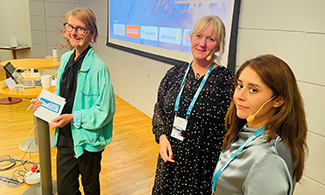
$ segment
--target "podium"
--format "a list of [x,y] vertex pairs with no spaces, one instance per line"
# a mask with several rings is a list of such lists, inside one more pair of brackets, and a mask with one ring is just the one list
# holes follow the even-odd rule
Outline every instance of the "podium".
[[52,181],[51,159],[50,142],[49,126],[47,122],[43,120],[36,117],[35,118],[37,125],[37,129],[39,141],[38,145],[40,166],[40,170],[41,182],[38,184],[32,186],[26,190],[23,194],[24,195],[40,195],[38,194],[47,195],[53,195],[57,194],[57,188],[56,181]]

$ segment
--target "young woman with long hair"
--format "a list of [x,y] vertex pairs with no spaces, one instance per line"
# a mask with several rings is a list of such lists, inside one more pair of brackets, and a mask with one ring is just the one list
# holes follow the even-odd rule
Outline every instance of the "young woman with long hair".
[[235,93],[225,119],[225,125],[227,132],[225,136],[220,157],[216,167],[212,181],[214,194],[292,194],[294,189],[295,183],[299,181],[302,177],[307,149],[306,139],[307,131],[307,125],[306,121],[303,101],[294,75],[288,64],[276,56],[270,55],[263,55],[247,61],[240,67],[235,76]]

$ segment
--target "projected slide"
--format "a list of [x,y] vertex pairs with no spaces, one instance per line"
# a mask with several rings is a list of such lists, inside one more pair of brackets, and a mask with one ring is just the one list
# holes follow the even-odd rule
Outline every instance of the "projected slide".
[[[233,5],[233,0],[109,0],[109,30],[108,43],[119,44],[126,47],[169,57],[184,61],[188,61],[192,59],[190,48],[190,33],[196,22],[202,17],[206,15],[218,15],[225,23],[228,39],[230,30]],[[175,53],[170,51],[175,51]]]

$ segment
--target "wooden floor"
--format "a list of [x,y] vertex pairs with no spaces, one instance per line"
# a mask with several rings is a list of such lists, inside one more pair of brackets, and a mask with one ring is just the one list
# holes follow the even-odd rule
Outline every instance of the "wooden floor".
[[[151,119],[147,116],[120,98],[116,96],[116,112],[114,119],[113,139],[103,152],[102,169],[100,176],[101,184],[101,194],[106,195],[127,195],[132,194],[137,195],[142,195],[151,194],[159,146],[155,143],[151,128]],[[33,126],[32,110],[26,111],[30,104],[30,100],[23,100],[22,102],[10,105],[0,105],[0,159],[5,155],[9,155],[13,158],[20,159],[29,160],[33,162],[39,162],[38,153],[25,153],[18,148],[19,144],[26,139]],[[24,193],[31,185],[23,184],[17,187],[10,187],[5,184],[0,183],[0,194],[11,195],[16,195]],[[25,170],[18,162],[16,166],[8,170],[0,171],[0,175],[20,178],[17,170]],[[56,148],[51,149],[52,164],[53,180],[56,180]],[[3,69],[0,69],[0,80],[4,80],[4,76]],[[50,135],[54,135],[54,130],[50,130]],[[32,131],[30,137],[34,137],[34,131]],[[31,165],[26,167],[30,169]]]

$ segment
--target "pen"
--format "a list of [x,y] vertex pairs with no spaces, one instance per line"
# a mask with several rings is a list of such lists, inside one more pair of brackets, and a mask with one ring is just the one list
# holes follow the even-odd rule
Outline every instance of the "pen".
[[[28,107],[26,111],[28,111],[31,107],[33,104],[32,102],[29,107]],[[39,95],[36,99],[38,100],[39,99]]]

